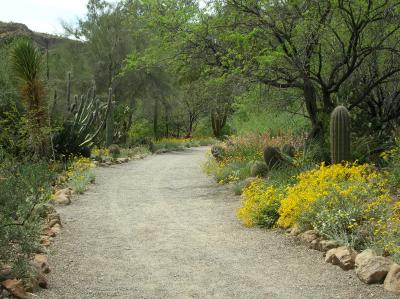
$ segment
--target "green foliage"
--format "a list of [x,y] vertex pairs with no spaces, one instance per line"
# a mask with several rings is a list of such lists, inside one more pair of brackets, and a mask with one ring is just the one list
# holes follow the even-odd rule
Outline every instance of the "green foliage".
[[41,212],[49,200],[51,193],[51,182],[54,177],[52,172],[47,163],[43,162],[34,163],[24,162],[18,162],[13,158],[0,153],[0,256],[0,260],[4,263],[9,263],[13,264],[17,267],[27,264],[31,253],[39,247],[39,242],[40,226],[42,222],[41,216]]
[[99,135],[103,132],[111,108],[112,96],[112,89],[109,90],[107,102],[102,102],[96,94],[95,85],[84,95],[74,97],[74,100],[71,104],[69,97],[71,93],[71,79],[69,73],[67,84],[67,103],[69,104],[66,116],[57,120],[55,116],[52,118],[61,123],[61,127],[54,137],[54,148],[58,157],[67,157],[81,155],[88,157],[90,156],[90,149],[94,144]]
[[270,168],[264,163],[266,162],[259,161],[255,161],[252,166],[251,169],[251,176],[254,177],[265,177],[268,175],[269,171]]
[[212,156],[218,161],[223,159],[224,154],[225,150],[223,146],[217,144],[212,146],[211,151]]
[[331,147],[332,163],[340,163],[344,161],[351,161],[351,120],[350,115],[347,109],[343,106],[339,106],[334,109],[331,115],[330,128],[330,141]]
[[29,121],[28,124],[28,130],[31,144],[36,158],[42,158],[49,157],[51,149],[49,132],[50,133],[48,117],[48,109],[44,91],[44,85],[42,79],[43,57],[39,49],[35,47],[31,41],[25,40],[19,40],[13,47],[11,54],[11,61],[14,74],[19,81],[20,93],[21,98],[26,107],[28,113],[27,117]]
[[281,166],[285,163],[284,159],[280,152],[278,148],[269,146],[267,146],[264,150],[264,160],[266,164],[269,169],[273,169]]
[[88,170],[77,171],[71,176],[68,182],[69,186],[78,194],[82,194],[87,190],[89,185],[95,182],[95,175],[92,169],[86,169]]
[[111,144],[113,145],[110,145],[108,149],[109,149],[109,152],[114,159],[119,157],[121,153],[120,147],[116,144]]
[[294,158],[296,153],[296,150],[294,146],[289,144],[285,144],[282,148],[282,153],[289,157]]

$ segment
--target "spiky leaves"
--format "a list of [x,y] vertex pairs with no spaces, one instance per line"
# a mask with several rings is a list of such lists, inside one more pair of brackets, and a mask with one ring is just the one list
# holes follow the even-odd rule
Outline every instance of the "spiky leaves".
[[30,136],[30,142],[33,148],[35,156],[39,158],[47,157],[50,154],[48,111],[44,90],[44,85],[41,79],[42,66],[43,62],[43,57],[39,50],[33,45],[31,41],[23,39],[17,42],[13,49],[11,56],[12,66],[15,76],[19,82],[21,99],[26,106],[28,115],[29,123],[28,129]]

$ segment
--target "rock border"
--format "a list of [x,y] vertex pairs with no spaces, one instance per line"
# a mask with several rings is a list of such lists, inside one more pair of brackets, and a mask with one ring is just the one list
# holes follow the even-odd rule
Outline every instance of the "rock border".
[[383,284],[384,289],[395,294],[400,295],[400,265],[391,260],[390,257],[379,256],[371,249],[367,249],[359,253],[353,248],[345,246],[341,246],[337,241],[324,239],[316,230],[310,230],[302,232],[297,225],[285,231],[290,235],[298,239],[310,248],[324,253],[325,262],[338,266],[345,271],[354,270],[359,279],[366,284]]

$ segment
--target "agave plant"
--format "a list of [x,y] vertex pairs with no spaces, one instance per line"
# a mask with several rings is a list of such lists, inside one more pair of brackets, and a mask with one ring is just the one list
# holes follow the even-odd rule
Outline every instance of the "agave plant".
[[42,53],[28,40],[21,40],[16,43],[13,49],[11,56],[12,66],[15,75],[19,82],[20,92],[21,99],[26,107],[29,121],[27,128],[30,136],[30,143],[33,148],[35,157],[42,158],[49,156],[51,151],[50,142],[50,135],[48,113],[48,109],[46,101],[44,85],[41,77],[42,73],[43,59]]

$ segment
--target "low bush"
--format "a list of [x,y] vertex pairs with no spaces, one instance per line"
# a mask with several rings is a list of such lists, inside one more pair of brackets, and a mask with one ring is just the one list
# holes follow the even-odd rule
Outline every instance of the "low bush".
[[151,150],[152,152],[156,152],[161,150],[166,151],[170,151],[183,150],[186,146],[186,148],[203,146],[210,145],[212,145],[216,143],[215,139],[209,137],[205,137],[205,138],[165,138],[159,139],[161,140],[154,141]]
[[77,158],[73,159],[70,165],[67,170],[67,174],[69,185],[76,193],[81,194],[85,192],[90,184],[95,182],[95,175],[93,169],[95,166],[91,159],[87,158],[82,158]]
[[49,164],[42,162],[33,163],[17,161],[8,156],[0,155],[0,260],[0,265],[8,264],[13,266],[15,274],[19,277],[25,276],[29,269],[29,258],[31,253],[37,251],[40,245],[39,242],[43,213],[47,209],[46,207],[51,195],[51,183],[54,177],[53,172]]
[[274,226],[279,216],[278,210],[279,210],[282,193],[273,186],[269,185],[262,179],[257,179],[250,184],[243,192],[243,200],[242,207],[238,209],[237,215],[242,221],[244,225],[249,226],[257,225],[270,228]]
[[368,187],[371,197],[374,194],[379,194],[381,186],[383,180],[379,174],[370,166],[366,164],[362,165],[346,164],[347,165],[338,164],[327,166],[323,164],[315,169],[301,173],[297,178],[297,182],[295,185],[288,187],[286,196],[282,201],[282,205],[280,209],[280,217],[278,223],[280,226],[287,227],[294,225],[302,214],[309,211],[314,203],[324,197],[334,194],[340,194],[345,197],[354,197],[363,190],[360,189]]

